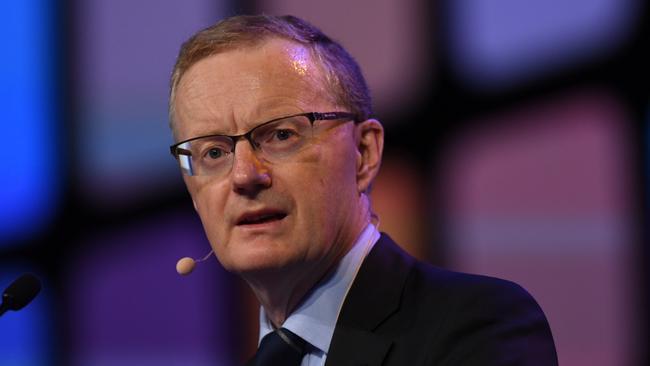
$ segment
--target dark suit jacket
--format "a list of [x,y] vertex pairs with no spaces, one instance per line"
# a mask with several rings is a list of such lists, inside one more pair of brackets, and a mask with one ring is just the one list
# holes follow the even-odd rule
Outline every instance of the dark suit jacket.
[[452,272],[419,262],[399,248],[387,235],[383,234],[364,261],[344,302],[335,330],[326,362],[326,366],[368,365],[385,366],[438,365],[443,366],[498,365],[557,366],[557,357],[549,325],[540,307],[524,289],[514,283],[494,278]]

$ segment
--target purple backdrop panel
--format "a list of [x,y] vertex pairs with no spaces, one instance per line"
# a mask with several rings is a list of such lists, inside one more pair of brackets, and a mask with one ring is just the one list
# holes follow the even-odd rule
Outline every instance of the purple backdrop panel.
[[591,60],[614,50],[630,33],[638,19],[640,0],[534,0],[530,1],[510,0],[495,1],[483,0],[449,0],[449,40],[452,65],[462,80],[474,87],[493,89],[537,77],[555,69]]
[[164,216],[134,224],[120,232],[111,233],[101,238],[91,238],[84,244],[89,248],[70,261],[69,293],[72,358],[74,365],[211,365],[230,364],[235,356],[227,333],[232,305],[222,299],[231,295],[229,276],[213,258],[200,264],[189,277],[181,277],[175,271],[175,262],[183,256],[203,257],[210,249],[198,219],[190,213]]
[[80,154],[80,167],[76,174],[82,182],[82,188],[93,202],[108,205],[133,202],[143,197],[159,194],[159,190],[179,182],[168,179],[173,174],[178,174],[178,170],[166,147],[173,141],[168,127],[167,104],[169,78],[180,46],[192,33],[216,21],[228,2],[215,2],[207,0],[175,1],[144,0],[135,2],[130,0],[103,1],[93,0],[78,2],[77,26],[79,30],[78,69],[76,75],[78,95],[76,99],[79,109],[79,123],[76,133]]
[[480,127],[461,136],[447,150],[444,158],[443,187],[449,226],[445,228],[451,265],[458,270],[502,277],[520,283],[536,297],[548,316],[558,349],[560,364],[600,366],[619,364],[635,364],[635,320],[640,312],[635,308],[637,279],[634,255],[636,244],[633,201],[636,187],[632,184],[634,163],[626,113],[615,97],[602,91],[586,90],[526,107],[472,124]]

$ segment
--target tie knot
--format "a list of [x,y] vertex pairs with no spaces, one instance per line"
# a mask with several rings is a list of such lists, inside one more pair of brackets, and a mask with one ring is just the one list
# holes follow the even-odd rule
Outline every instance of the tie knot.
[[302,358],[305,353],[306,344],[307,342],[297,335],[285,328],[280,328],[266,335],[262,340],[254,359],[255,361],[253,364],[257,366],[280,365],[300,365]]
[[278,336],[298,353],[302,356],[305,351],[306,341],[299,336],[285,328],[280,328],[275,331]]

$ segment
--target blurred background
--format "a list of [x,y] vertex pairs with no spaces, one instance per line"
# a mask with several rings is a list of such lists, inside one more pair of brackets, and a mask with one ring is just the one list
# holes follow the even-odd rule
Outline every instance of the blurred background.
[[550,321],[561,365],[646,365],[649,324],[648,307],[650,252],[648,244],[648,195],[650,167],[650,95],[648,85],[648,8],[643,0],[356,0],[305,1],[301,0],[180,0],[26,0],[2,2],[0,81],[2,128],[0,211],[0,286],[2,290],[23,272],[33,272],[43,280],[43,292],[21,312],[9,312],[0,318],[0,365],[22,366],[41,365],[237,365],[256,348],[258,306],[247,287],[212,259],[185,279],[175,274],[175,262],[183,256],[203,257],[210,249],[168,147],[172,142],[167,119],[168,79],[181,43],[196,31],[227,16],[244,13],[292,14],[305,18],[342,43],[361,64],[373,93],[376,117],[384,123],[387,132],[385,158],[372,198],[381,220],[380,227],[416,256],[441,267],[510,279],[523,285],[539,302]]

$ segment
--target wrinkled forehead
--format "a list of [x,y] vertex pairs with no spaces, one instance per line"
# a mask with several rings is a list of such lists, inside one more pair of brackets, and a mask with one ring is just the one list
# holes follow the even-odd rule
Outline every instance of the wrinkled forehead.
[[306,108],[318,99],[335,100],[329,91],[322,67],[313,54],[310,49],[296,42],[275,38],[253,46],[242,47],[206,57],[198,61],[187,70],[180,80],[177,89],[172,112],[174,136],[181,139],[178,133],[178,124],[184,124],[188,120],[200,122],[210,118],[212,122],[231,118],[249,119],[253,121],[274,116],[263,115],[262,111],[293,103],[299,110],[301,102]]
[[[214,54],[206,56],[197,60],[180,76],[177,87],[189,84],[188,79],[191,79],[199,64],[205,63],[206,59],[219,58],[223,60],[222,65],[213,62],[214,67],[210,74],[227,78],[239,77],[243,80],[263,80],[265,76],[285,78],[292,81],[305,82],[319,89],[326,90],[330,79],[326,76],[327,73],[322,63],[309,46],[293,41],[277,37],[269,37],[258,41],[245,42],[235,47],[222,50]],[[232,70],[232,64],[228,65],[229,60],[237,59],[238,65],[242,67]],[[220,69],[226,73],[219,73]],[[227,57],[235,54],[235,57]]]

